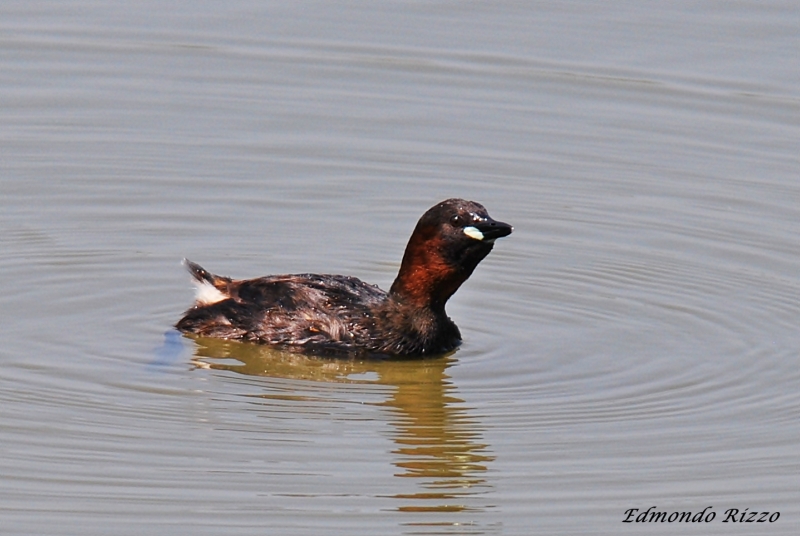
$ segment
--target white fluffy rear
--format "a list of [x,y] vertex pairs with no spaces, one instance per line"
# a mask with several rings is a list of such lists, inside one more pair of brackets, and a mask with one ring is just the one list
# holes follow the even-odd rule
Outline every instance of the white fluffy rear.
[[229,298],[229,296],[219,290],[207,281],[201,281],[195,280],[193,281],[196,286],[196,294],[195,299],[198,305],[210,305],[224,300]]

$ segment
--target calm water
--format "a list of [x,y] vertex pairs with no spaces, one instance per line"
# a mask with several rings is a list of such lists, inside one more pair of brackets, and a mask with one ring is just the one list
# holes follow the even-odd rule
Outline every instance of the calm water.
[[[293,2],[138,2],[6,2],[0,8],[0,524],[3,534],[57,535],[468,534],[795,534],[800,522],[800,333],[800,11],[794,2],[551,3]],[[310,271],[351,274],[388,288],[416,219],[432,204],[453,195],[481,201],[494,217],[516,225],[447,307],[466,339],[457,353],[439,359],[405,362],[316,361],[231,342],[184,339],[169,329],[193,298],[182,256],[231,277]],[[709,524],[623,524],[628,509],[717,513]],[[781,514],[773,524],[722,523],[729,508]]]

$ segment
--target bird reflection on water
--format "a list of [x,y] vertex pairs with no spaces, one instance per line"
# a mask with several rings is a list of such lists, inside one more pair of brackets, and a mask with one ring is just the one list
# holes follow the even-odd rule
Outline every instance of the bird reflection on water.
[[[276,350],[265,346],[205,338],[196,338],[198,345],[193,362],[197,367],[293,381],[307,381],[346,384],[365,384],[389,388],[390,396],[375,405],[385,409],[384,414],[390,426],[389,436],[396,446],[391,452],[396,477],[420,479],[420,491],[413,493],[385,493],[382,497],[396,499],[396,510],[410,512],[450,512],[483,510],[491,506],[475,499],[492,492],[492,487],[482,476],[494,458],[482,437],[482,425],[470,415],[464,401],[456,396],[456,388],[445,371],[457,361],[450,355],[431,359],[371,360],[324,359]],[[263,399],[300,400],[304,397],[287,392],[257,394]]]

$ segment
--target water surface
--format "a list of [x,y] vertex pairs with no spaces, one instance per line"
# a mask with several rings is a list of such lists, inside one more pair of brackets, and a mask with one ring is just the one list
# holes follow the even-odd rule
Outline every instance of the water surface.
[[[792,2],[556,3],[275,3],[251,2],[112,5],[78,2],[6,2],[0,9],[0,322],[3,334],[0,349],[0,523],[7,534],[491,534],[606,534],[636,532],[793,535],[799,514],[800,376],[798,371],[800,140],[800,14]],[[182,337],[169,330],[193,297],[181,257],[233,278],[297,272],[348,273],[388,289],[416,219],[436,201],[455,196],[479,200],[496,218],[516,226],[447,305],[465,340],[454,354],[422,361],[337,361],[303,358],[248,345]],[[717,519],[701,526],[622,524],[627,509],[656,507],[664,512],[714,510]],[[778,521],[765,525],[722,523],[726,509],[781,512]]]

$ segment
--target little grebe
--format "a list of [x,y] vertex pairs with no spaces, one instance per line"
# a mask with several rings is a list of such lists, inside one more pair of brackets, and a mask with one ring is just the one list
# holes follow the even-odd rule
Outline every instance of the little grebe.
[[492,219],[481,204],[460,199],[448,199],[431,208],[421,217],[407,245],[399,272],[388,293],[354,277],[335,275],[302,274],[269,276],[247,280],[236,280],[211,274],[195,263],[183,260],[198,286],[196,302],[176,325],[179,330],[201,336],[248,341],[277,346],[287,350],[326,355],[380,354],[391,356],[420,356],[445,353],[456,348],[461,340],[459,329],[445,312],[445,304],[492,249],[495,239],[509,235],[513,229],[510,225]]

